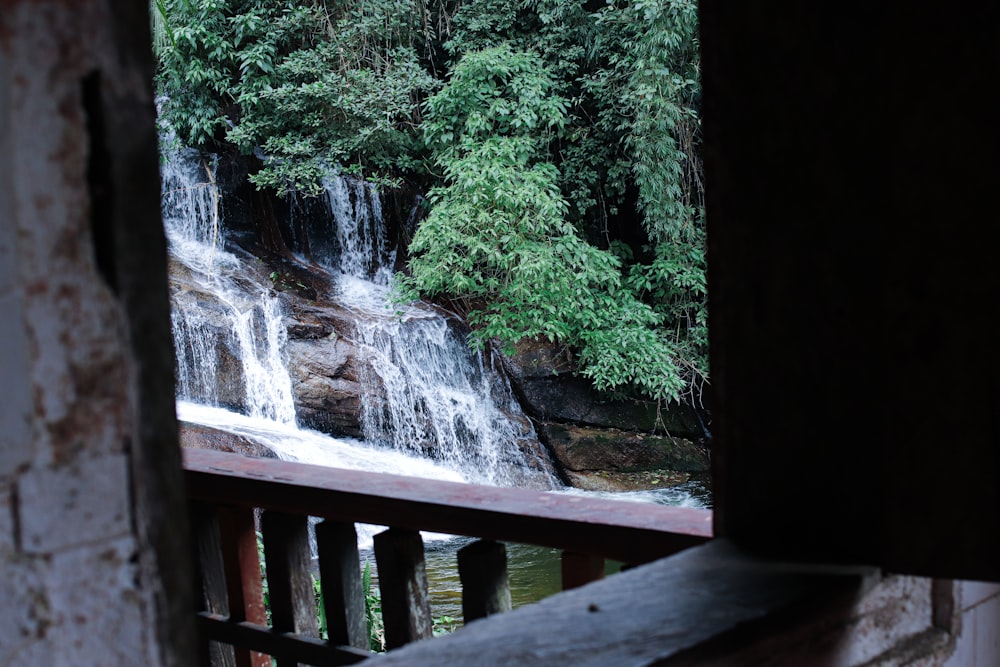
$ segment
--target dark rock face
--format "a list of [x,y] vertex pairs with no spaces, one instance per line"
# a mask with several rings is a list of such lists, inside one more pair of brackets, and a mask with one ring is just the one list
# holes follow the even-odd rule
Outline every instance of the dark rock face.
[[312,340],[292,339],[288,345],[289,364],[297,417],[302,424],[319,431],[362,438],[361,386],[354,371],[354,367],[357,350],[351,343],[334,335]]
[[334,303],[321,301],[308,302],[290,296],[286,298],[289,313],[287,354],[297,418],[302,425],[325,433],[359,438],[363,437],[362,420],[362,401],[363,389],[359,381],[359,370],[364,362],[359,356],[360,352],[350,336],[354,328],[357,315]]
[[526,412],[538,420],[571,423],[648,433],[667,433],[674,436],[695,439],[703,438],[705,433],[697,414],[691,407],[684,405],[672,405],[665,411],[654,402],[648,401],[611,399],[596,391],[587,379],[573,376],[575,368],[573,360],[550,344],[536,341],[527,341],[518,345],[515,354],[507,359],[509,374]]
[[250,439],[239,435],[206,426],[180,422],[180,447],[196,449],[207,449],[240,454],[246,456],[262,458],[277,458],[274,452],[265,446]]
[[576,472],[599,470],[612,470],[629,471],[663,469],[685,472],[707,472],[709,467],[709,461],[704,449],[689,440],[664,436],[654,436],[611,429],[600,429],[552,423],[542,423],[540,430],[550,449],[567,470]]

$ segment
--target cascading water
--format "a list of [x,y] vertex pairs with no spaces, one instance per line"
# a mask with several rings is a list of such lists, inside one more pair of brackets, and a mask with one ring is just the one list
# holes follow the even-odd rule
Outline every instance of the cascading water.
[[482,353],[473,351],[457,334],[444,315],[420,304],[405,306],[391,303],[391,285],[395,251],[388,242],[378,194],[368,184],[334,175],[324,181],[341,256],[328,267],[342,272],[340,301],[362,315],[356,319],[356,340],[368,348],[372,361],[364,370],[363,428],[367,440],[401,451],[430,456],[479,483],[506,486],[529,484],[547,489],[563,486],[549,469],[532,460],[517,443],[538,442],[534,432],[500,373],[490,372]]
[[[170,249],[172,318],[177,361],[178,411],[183,420],[229,431],[257,440],[283,458],[321,464],[504,486],[526,486],[564,491],[528,419],[523,414],[503,374],[495,372],[489,357],[471,349],[446,315],[424,304],[399,305],[390,300],[396,249],[384,226],[380,196],[369,183],[335,175],[325,180],[329,217],[317,216],[304,240],[309,260],[337,276],[337,306],[353,312],[353,344],[367,352],[359,374],[362,442],[297,429],[291,377],[286,364],[287,326],[273,276],[261,261],[223,248],[214,163],[192,149],[168,155],[162,166],[163,214]],[[685,498],[643,498],[645,500],[687,505]]]
[[[290,376],[283,357],[288,334],[279,301],[271,295],[272,284],[255,266],[220,247],[218,202],[214,184],[214,166],[195,151],[182,151],[168,156],[161,166],[162,212],[168,239],[171,268],[172,323],[177,362],[178,415],[180,420],[246,437],[271,449],[279,458],[353,469],[392,473],[452,481],[471,481],[454,462],[440,463],[414,453],[374,447],[367,443],[296,428]],[[381,213],[377,206],[364,205],[357,212],[340,212],[356,222],[342,242],[348,250],[342,259],[353,271],[368,265],[374,276],[391,255],[373,255],[376,261],[365,264],[366,249],[380,246]],[[358,525],[360,546],[368,546],[378,526]],[[342,186],[364,196],[366,188],[341,181]],[[376,236],[354,234],[357,228],[367,229]],[[445,539],[443,535],[425,534],[426,539]],[[383,271],[383,283],[391,275]]]
[[[178,399],[211,404],[236,404],[250,416],[293,425],[295,416],[290,377],[281,356],[287,336],[279,303],[269,295],[269,285],[253,281],[249,272],[244,271],[238,257],[220,248],[218,195],[214,185],[214,164],[208,164],[196,151],[180,151],[166,159],[161,168],[162,212],[175,274],[175,288],[172,300],[172,324],[177,360]],[[219,381],[221,370],[234,366],[230,384],[238,381],[239,387],[226,387]]]
[[386,236],[380,195],[371,185],[359,180],[332,175],[323,180],[334,224],[334,233],[340,249],[339,258],[333,258],[326,266],[337,267],[344,276],[365,279],[377,285],[387,286],[391,283],[396,251]]

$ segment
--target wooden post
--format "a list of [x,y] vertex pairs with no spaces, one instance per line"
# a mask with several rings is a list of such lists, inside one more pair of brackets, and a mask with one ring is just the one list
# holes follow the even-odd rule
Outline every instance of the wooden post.
[[465,623],[494,614],[509,611],[512,606],[507,567],[506,548],[502,543],[486,540],[480,540],[458,550],[458,567],[462,588],[462,608]]
[[[314,637],[319,637],[312,576],[308,517],[303,515],[292,515],[276,512],[264,512],[261,519],[270,604],[272,616],[272,626],[276,632],[289,632]],[[278,667],[287,667],[298,663],[278,657]]]
[[[264,604],[261,567],[253,508],[218,506],[217,511],[226,576],[228,584],[229,616],[234,622],[247,621],[260,625],[267,625],[266,609]],[[236,647],[236,667],[270,667],[270,657],[262,653]]]
[[[219,525],[215,506],[194,502],[189,505],[191,527],[197,550],[197,561],[201,576],[201,590],[204,610],[228,617],[230,610],[225,569]],[[213,667],[238,667],[232,645],[203,640],[203,657],[207,654],[209,664]]]
[[356,530],[354,524],[350,522],[324,521],[316,525],[315,530],[319,561],[320,579],[330,644],[345,645],[366,650],[370,647],[365,612],[365,602],[361,579]]
[[605,561],[603,557],[566,551],[562,553],[561,565],[563,590],[568,590],[604,578]]
[[433,636],[432,620],[429,602],[423,545],[420,532],[391,528],[374,536],[374,548],[377,566],[387,649],[394,649],[413,641]]

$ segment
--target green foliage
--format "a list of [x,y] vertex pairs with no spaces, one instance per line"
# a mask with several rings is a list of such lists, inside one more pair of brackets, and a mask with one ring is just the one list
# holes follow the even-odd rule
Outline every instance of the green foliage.
[[313,587],[318,624],[319,637],[325,640],[329,638],[329,634],[324,597],[322,587],[319,579],[312,577]]
[[269,589],[266,571],[262,533],[256,530],[256,541],[262,584],[262,594],[266,617],[266,623],[271,624],[271,611],[269,595]]
[[365,609],[366,621],[369,635],[370,649],[374,652],[384,652],[386,649],[384,625],[381,613],[381,601],[378,589],[373,589],[372,582],[371,563],[366,560],[362,575],[362,588],[365,600]]
[[566,109],[566,102],[555,93],[555,80],[538,57],[530,52],[514,51],[507,43],[465,55],[454,70],[445,94],[438,94],[427,101],[427,118],[423,126],[426,143],[438,152],[438,161],[445,160],[474,148],[477,143],[499,136],[522,138],[519,147],[525,152],[517,156],[519,160],[528,161],[542,154],[552,134],[564,124]]
[[463,626],[461,620],[447,615],[441,615],[432,619],[432,632],[435,637],[451,633]]
[[699,96],[696,4],[687,0],[635,0],[607,7],[597,18],[604,34],[616,36],[622,47],[608,57],[607,66],[598,71],[592,83],[607,91],[601,110],[601,125],[622,132],[627,153],[611,173],[623,181],[630,173],[638,190],[639,205],[644,213],[643,224],[650,238],[658,243],[692,239],[699,232],[698,208],[702,205],[700,187],[700,162],[696,148],[700,132],[696,103]]
[[361,0],[338,4],[335,15],[325,3],[302,4],[291,0],[156,0],[163,5],[171,41],[160,48],[160,87],[167,97],[163,112],[187,146],[234,146],[246,155],[258,148],[267,156],[265,167],[251,178],[257,186],[319,194],[322,178],[335,165],[373,174],[420,168],[418,132],[420,98],[438,85],[419,63],[414,44],[421,33],[420,3]]
[[494,339],[510,344],[525,338],[542,338],[578,349],[583,372],[600,389],[634,388],[660,401],[677,397],[683,386],[669,341],[657,328],[663,318],[626,288],[620,259],[583,241],[565,218],[568,208],[558,186],[559,170],[547,158],[545,138],[563,126],[565,105],[552,91],[554,80],[537,57],[502,44],[462,58],[447,86],[427,102],[426,134],[446,184],[431,191],[432,210],[411,241],[410,275],[399,277],[406,297],[451,295],[472,304],[467,313],[479,342]]
[[432,208],[414,237],[402,293],[407,299],[422,296],[459,303],[469,315],[479,345],[494,338],[508,344],[533,335],[561,343],[577,354],[581,372],[602,389],[636,393],[662,400],[676,398],[687,388],[699,388],[707,377],[703,195],[701,182],[697,8],[694,0],[612,0],[588,4],[573,0],[312,0],[153,0],[160,88],[166,97],[163,111],[184,144],[265,156],[264,166],[250,177],[258,187],[318,195],[324,176],[335,168],[391,185],[404,178],[427,185]]
[[[703,209],[698,108],[700,93],[696,3],[691,0],[611,0],[595,11],[588,11],[585,4],[566,0],[528,0],[522,3],[471,0],[462,4],[454,19],[455,29],[446,47],[458,56],[506,43],[515,49],[532,50],[552,75],[553,91],[565,100],[565,114],[556,137],[548,145],[548,160],[558,166],[558,184],[566,203],[564,217],[592,243],[606,245],[623,262],[624,290],[652,309],[658,319],[652,324],[642,309],[635,310],[618,291],[621,321],[635,323],[628,327],[583,326],[583,342],[563,339],[579,351],[585,374],[605,389],[630,385],[648,396],[676,396],[679,386],[698,390],[708,377]],[[649,245],[630,247],[614,239],[610,221],[625,225],[641,223]],[[636,372],[627,383],[627,369],[635,365]],[[571,319],[562,321],[562,330],[572,329]],[[643,363],[644,347],[651,363]],[[660,371],[672,380],[663,383]]]

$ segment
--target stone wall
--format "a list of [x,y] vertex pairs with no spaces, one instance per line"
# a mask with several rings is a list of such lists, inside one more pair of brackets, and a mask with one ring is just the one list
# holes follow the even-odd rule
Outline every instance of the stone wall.
[[4,2],[0,16],[0,518],[0,665],[190,665],[193,653],[189,569],[179,459],[174,416],[164,246],[159,218],[156,139],[153,120],[147,3],[82,2]]

